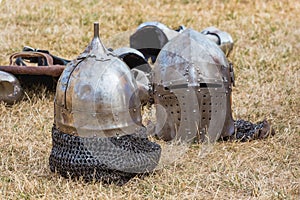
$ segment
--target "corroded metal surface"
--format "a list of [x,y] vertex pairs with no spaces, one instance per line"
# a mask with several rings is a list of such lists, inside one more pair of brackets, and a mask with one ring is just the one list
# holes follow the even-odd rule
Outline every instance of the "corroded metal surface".
[[157,111],[157,118],[166,117],[166,121],[159,119],[156,129],[156,135],[165,140],[171,140],[176,139],[190,142],[196,140],[214,142],[222,135],[230,135],[234,133],[234,128],[231,110],[231,89],[232,85],[231,68],[224,54],[217,45],[198,32],[191,29],[186,29],[180,34],[165,45],[158,55],[157,60],[154,66],[154,77],[153,81],[155,103],[161,106]]
[[3,101],[7,103],[8,104],[13,104],[13,103],[18,101],[22,98],[23,94],[23,91],[17,78],[13,75],[9,73],[2,71],[0,71],[0,101]]

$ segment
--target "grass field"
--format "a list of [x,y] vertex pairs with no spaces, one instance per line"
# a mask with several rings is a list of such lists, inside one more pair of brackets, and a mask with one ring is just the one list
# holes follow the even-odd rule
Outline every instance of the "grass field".
[[72,59],[81,53],[93,36],[93,21],[100,22],[100,35],[106,45],[113,40],[115,45],[127,44],[129,35],[142,22],[156,20],[174,28],[182,24],[200,31],[206,27],[213,25],[230,33],[235,41],[235,47],[229,58],[234,64],[236,75],[236,86],[233,92],[233,108],[234,118],[241,118],[255,122],[266,118],[270,120],[276,132],[275,137],[264,140],[244,143],[226,142],[219,142],[207,151],[203,151],[203,145],[194,145],[177,161],[144,178],[135,178],[122,187],[68,180],[50,172],[48,164],[48,159],[51,148],[51,129],[53,121],[53,107],[54,93],[45,89],[44,87],[27,90],[24,100],[10,107],[0,102],[0,194],[3,199],[209,199],[300,199],[300,61],[300,1],[296,0],[267,1],[253,0],[214,0],[210,1],[168,0],[161,1],[153,0],[134,0],[124,1],[118,0],[104,1],[88,0],[84,1],[74,0],[54,0],[50,1],[34,0],[0,0],[0,65],[7,65],[9,55],[22,49],[24,45],[50,50],[52,54]]

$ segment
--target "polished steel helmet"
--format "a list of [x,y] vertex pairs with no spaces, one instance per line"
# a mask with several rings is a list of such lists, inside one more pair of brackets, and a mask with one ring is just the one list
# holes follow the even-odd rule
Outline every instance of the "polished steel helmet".
[[54,107],[55,116],[52,131],[52,149],[49,160],[50,167],[51,171],[58,171],[62,176],[69,177],[78,177],[82,176],[85,181],[99,180],[106,182],[115,182],[122,185],[136,174],[152,171],[156,166],[160,158],[161,149],[159,145],[148,140],[146,133],[146,128],[142,125],[141,106],[136,82],[128,66],[113,52],[106,49],[99,38],[99,23],[94,23],[94,37],[92,41],[85,50],[79,57],[68,64],[60,77],[57,86]]
[[214,42],[210,40],[204,35],[191,29],[187,29],[171,40],[163,47],[158,56],[154,66],[153,75],[154,100],[157,106],[156,114],[157,122],[155,133],[158,137],[168,141],[177,140],[189,142],[197,141],[203,141],[214,142],[221,136],[230,135],[234,133],[234,122],[232,118],[231,105],[231,91],[234,79],[232,66],[228,62],[224,53]]
[[96,25],[95,32],[95,37],[83,53],[75,60],[70,63],[62,74],[58,82],[56,94],[55,107],[55,123],[58,129],[69,134],[84,136],[119,136],[134,132],[138,128],[142,126],[141,122],[140,103],[138,95],[136,83],[128,67],[123,61],[119,59],[117,55],[105,48],[98,37],[98,30]]
[[18,80],[14,75],[7,72],[1,71],[0,72],[0,101],[3,101],[7,103],[8,104],[13,104],[13,103],[18,101],[22,98],[23,94],[23,91],[21,86]]

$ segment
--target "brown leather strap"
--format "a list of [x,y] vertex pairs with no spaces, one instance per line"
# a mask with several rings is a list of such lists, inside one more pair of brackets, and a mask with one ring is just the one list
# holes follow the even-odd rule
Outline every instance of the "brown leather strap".
[[10,61],[10,65],[13,66],[11,65],[16,65],[15,60],[15,59],[19,57],[24,58],[29,58],[40,57],[45,58],[49,66],[52,66],[53,64],[53,58],[48,54],[43,53],[39,52],[18,52],[20,53],[15,53],[11,55],[9,59]]

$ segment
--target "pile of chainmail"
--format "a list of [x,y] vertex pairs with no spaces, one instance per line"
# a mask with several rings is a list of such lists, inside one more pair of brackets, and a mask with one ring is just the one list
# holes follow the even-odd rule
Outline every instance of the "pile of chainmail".
[[256,124],[241,119],[234,121],[235,129],[235,134],[228,139],[233,140],[237,140],[243,142],[252,140],[257,139],[262,139],[275,134],[274,130],[271,128],[269,123],[265,120],[261,121]]
[[120,185],[125,183],[137,174],[141,174],[153,171],[159,162],[161,151],[161,147],[157,144],[150,141],[146,138],[142,137],[137,134],[127,135],[119,137],[101,138],[95,137],[87,138],[66,134],[60,131],[54,126],[52,129],[52,149],[49,160],[50,168],[54,173],[56,171],[64,177],[78,178],[81,177],[86,181],[101,181],[105,183],[114,183]]
[[[142,137],[138,134],[127,135],[119,137],[100,138],[96,137],[86,138],[63,133],[54,126],[52,129],[52,149],[49,160],[50,167],[51,171],[60,173],[63,177],[77,178],[81,177],[86,181],[101,181],[105,183],[114,183],[120,185],[122,185],[138,174],[142,174],[153,171],[153,170],[158,164],[161,154],[161,147],[156,143],[149,141],[146,137]],[[262,139],[275,134],[274,130],[270,127],[269,123],[265,120],[256,124],[240,119],[235,121],[235,134],[228,138],[221,138],[224,140],[235,140],[243,142],[258,139]]]

